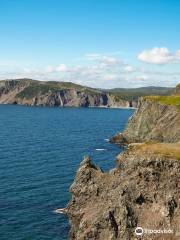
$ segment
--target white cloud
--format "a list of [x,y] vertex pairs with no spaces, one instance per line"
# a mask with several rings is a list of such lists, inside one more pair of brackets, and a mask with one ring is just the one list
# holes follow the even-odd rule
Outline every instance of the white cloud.
[[50,65],[48,65],[46,70],[48,73],[52,73],[54,70],[54,68]]
[[132,66],[128,65],[124,67],[125,72],[133,72],[134,70],[134,68]]
[[176,50],[178,51],[174,54],[167,49],[168,48],[163,47],[159,48],[155,47],[155,48],[147,50],[145,50],[142,52],[137,56],[138,60],[148,63],[157,64],[166,64],[176,62],[179,60],[180,60],[180,50]]
[[123,64],[121,60],[117,58],[116,58],[113,56],[102,55],[94,53],[92,54],[86,54],[86,57],[87,59],[92,61],[96,61],[107,66],[108,65],[112,66],[114,65]]
[[139,81],[145,81],[149,79],[150,78],[146,75],[138,75],[140,76],[136,76],[135,79]]
[[118,79],[118,76],[114,74],[105,74],[103,77],[104,80],[110,81]]
[[67,70],[67,66],[64,64],[60,64],[56,69],[57,72],[66,72]]
[[121,63],[120,60],[114,57],[107,56],[103,56],[100,60],[102,62],[108,65],[115,65]]
[[177,58],[180,59],[180,50],[177,50],[176,55]]
[[[42,66],[37,68],[18,68],[16,71],[12,70],[7,72],[5,68],[0,73],[0,79],[9,78],[25,78],[25,77],[39,80],[68,81],[92,87],[102,88],[125,87],[134,87],[155,85],[158,86],[175,86],[178,82],[180,78],[180,71],[178,74],[177,66],[173,66],[175,67],[175,71],[168,72],[168,69],[164,67],[158,69],[153,66],[148,66],[141,68],[131,65],[125,62],[116,56],[108,54],[107,55],[103,54],[102,55],[93,53],[86,55],[86,62],[84,58],[84,60],[81,64],[69,65],[62,64],[58,65],[49,65],[45,67]],[[144,55],[141,53],[141,58],[146,59],[146,62],[152,60],[152,56],[156,59],[156,63],[160,64],[165,63],[170,61],[174,62],[175,60],[178,61],[180,60],[180,49],[174,55],[166,48],[156,48],[152,50],[147,50]],[[172,66],[168,66],[171,68]]]

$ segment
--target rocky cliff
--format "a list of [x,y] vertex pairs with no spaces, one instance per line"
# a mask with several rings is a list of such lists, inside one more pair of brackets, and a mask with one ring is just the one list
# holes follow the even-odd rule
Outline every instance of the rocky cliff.
[[[140,98],[138,109],[134,115],[129,121],[128,125],[125,131],[113,138],[113,141],[127,145],[126,151],[116,157],[116,167],[108,172],[104,172],[91,162],[90,157],[85,157],[81,163],[76,175],[75,181],[70,188],[72,195],[72,199],[64,210],[68,216],[71,224],[70,239],[75,240],[136,240],[140,239],[149,240],[176,240],[180,239],[180,234],[179,230],[180,222],[180,181],[180,108],[179,110],[180,99],[178,95],[166,97],[150,97]],[[139,233],[137,227],[140,227]]]
[[[117,167],[108,173],[104,173],[92,163],[88,156],[82,162],[76,176],[75,180],[70,189],[72,194],[72,198],[66,209],[71,225],[70,238],[78,240],[91,240],[100,239],[113,240],[117,239],[122,240],[129,240],[140,239],[135,233],[136,227],[141,227],[146,231],[145,229],[152,230],[169,230],[169,233],[163,234],[143,233],[143,239],[148,240],[162,239],[171,240],[179,239],[178,227],[180,223],[179,198],[180,196],[179,192],[180,152],[180,144],[175,145],[171,144],[152,145],[142,144],[144,145],[132,147],[122,154],[117,157]],[[164,152],[163,149],[168,149],[171,153]]]
[[138,105],[138,108],[134,115],[129,119],[128,125],[126,129],[123,133],[120,133],[115,136],[111,138],[111,142],[115,143],[124,144],[135,142],[153,141],[160,142],[176,142],[180,141],[180,95],[173,95],[175,96],[157,97],[148,97],[140,98]]
[[111,94],[95,89],[84,87],[80,85],[69,83],[59,82],[44,82],[36,81],[28,79],[20,79],[22,80],[0,81],[0,103],[7,104],[18,104],[36,106],[64,106],[87,107],[136,107],[136,102],[127,101],[120,98],[115,97],[115,95]]
[[180,94],[180,84],[178,84],[175,89],[174,92],[176,94]]

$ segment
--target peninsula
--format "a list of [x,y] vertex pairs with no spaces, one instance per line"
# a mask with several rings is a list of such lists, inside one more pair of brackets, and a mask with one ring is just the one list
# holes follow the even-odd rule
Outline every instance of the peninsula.
[[42,81],[40,81],[29,79],[16,79],[14,80],[4,80],[0,81],[0,104],[16,104],[32,106],[69,107],[111,107],[118,108],[137,107],[138,98],[145,95],[157,95],[155,94],[165,95],[169,94],[174,88],[154,87],[150,87],[130,89],[98,89],[87,87],[69,82]]

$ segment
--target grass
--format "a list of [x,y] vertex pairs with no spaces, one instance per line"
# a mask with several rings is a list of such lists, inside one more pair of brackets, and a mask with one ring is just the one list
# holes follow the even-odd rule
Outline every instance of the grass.
[[147,154],[148,153],[153,153],[163,155],[167,157],[171,157],[180,160],[180,143],[145,143],[137,145],[134,146],[138,152],[139,151],[141,154],[142,152]]
[[146,96],[145,99],[147,99],[151,100],[156,101],[163,104],[176,106],[179,107],[180,107],[180,95],[173,95],[171,96]]
[[139,98],[140,97],[152,95],[153,96],[160,95],[160,96],[164,95],[168,96],[167,95],[173,94],[171,93],[175,90],[172,88],[164,88],[152,87],[148,87],[146,88],[137,88],[125,89],[121,88],[115,89],[111,89],[107,90],[108,93],[113,95],[116,96],[117,99],[121,99],[129,101],[133,101],[131,100],[137,101]]
[[43,82],[31,80],[29,80],[29,85],[17,95],[17,97],[22,98],[30,99],[39,95],[43,95],[49,92],[54,93],[55,93],[58,91],[66,89],[74,89],[88,93],[93,93],[91,94],[98,93],[99,93],[99,91],[95,89],[86,87],[76,84],[69,82],[55,82],[53,81]]

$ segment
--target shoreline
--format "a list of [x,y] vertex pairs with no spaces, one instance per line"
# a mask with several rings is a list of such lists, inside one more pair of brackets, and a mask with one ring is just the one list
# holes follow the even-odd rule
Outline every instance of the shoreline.
[[136,110],[139,108],[133,107],[122,107],[124,106],[120,107],[116,106],[112,107],[106,106],[90,106],[86,107],[80,106],[49,106],[35,105],[21,104],[5,103],[0,103],[0,105],[5,105],[18,106],[33,107],[40,107],[45,108],[43,107],[52,108],[82,108],[86,109],[91,108],[96,108],[111,109],[131,109]]

